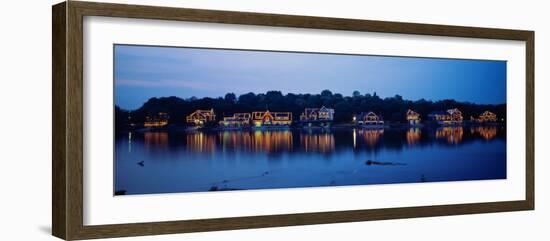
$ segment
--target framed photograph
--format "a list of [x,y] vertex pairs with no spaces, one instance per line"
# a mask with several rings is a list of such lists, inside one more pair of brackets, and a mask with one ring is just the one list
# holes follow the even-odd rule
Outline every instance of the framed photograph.
[[68,1],[53,6],[53,235],[69,240],[361,221],[528,210],[534,210],[534,32],[530,31],[238,12]]

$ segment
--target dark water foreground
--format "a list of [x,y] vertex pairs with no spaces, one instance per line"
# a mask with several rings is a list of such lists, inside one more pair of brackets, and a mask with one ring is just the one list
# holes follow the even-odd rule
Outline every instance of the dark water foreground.
[[415,128],[366,130],[362,129],[320,130],[238,131],[172,132],[154,132],[117,134],[115,142],[115,190],[119,194],[141,194],[233,190],[376,184],[496,179],[506,179],[506,136],[504,128],[493,126],[471,127]]

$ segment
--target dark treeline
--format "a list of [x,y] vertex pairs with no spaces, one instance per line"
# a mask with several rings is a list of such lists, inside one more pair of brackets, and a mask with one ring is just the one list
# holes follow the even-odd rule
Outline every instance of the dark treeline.
[[495,113],[500,118],[506,116],[506,104],[486,105],[448,100],[433,101],[422,99],[416,101],[404,100],[399,94],[393,97],[381,98],[375,93],[364,95],[357,91],[353,92],[352,96],[344,96],[338,93],[334,94],[327,89],[318,94],[297,94],[289,93],[284,95],[279,91],[269,91],[264,94],[249,93],[238,96],[229,92],[225,97],[213,98],[208,97],[183,99],[178,97],[171,97],[151,98],[138,109],[130,111],[115,107],[115,117],[118,125],[124,125],[130,116],[133,123],[143,123],[146,116],[154,116],[161,111],[170,114],[170,124],[184,124],[186,116],[198,109],[209,109],[213,108],[219,120],[234,113],[243,112],[263,111],[267,109],[273,111],[292,112],[294,120],[299,120],[299,116],[305,108],[318,108],[322,106],[335,109],[335,123],[342,123],[351,122],[353,115],[362,112],[372,111],[383,116],[385,121],[396,122],[404,122],[407,109],[411,109],[419,113],[423,120],[427,120],[427,115],[433,111],[443,111],[453,108],[461,109],[465,120],[469,120],[471,116],[478,117],[483,111],[488,110]]

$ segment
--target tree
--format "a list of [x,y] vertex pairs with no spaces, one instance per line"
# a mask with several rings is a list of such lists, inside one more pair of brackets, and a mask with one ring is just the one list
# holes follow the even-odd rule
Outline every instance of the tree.
[[282,92],[280,91],[267,91],[266,94],[265,94],[267,98],[278,98],[283,97]]
[[248,113],[263,110],[291,112],[296,120],[305,108],[319,108],[323,106],[335,109],[335,123],[348,123],[354,114],[370,111],[383,115],[387,121],[403,122],[405,113],[408,108],[418,112],[423,120],[427,120],[427,115],[433,111],[445,111],[452,108],[458,108],[462,111],[465,118],[472,116],[476,117],[484,111],[488,110],[496,114],[499,119],[506,117],[506,104],[492,105],[483,105],[466,102],[460,102],[451,99],[434,101],[422,99],[415,101],[405,100],[399,95],[382,99],[374,92],[372,96],[370,94],[360,95],[358,91],[354,91],[352,96],[343,96],[339,93],[334,94],[327,89],[318,94],[296,94],[290,93],[283,95],[281,91],[272,91],[256,94],[251,92],[241,95],[237,98],[234,93],[228,93],[221,97],[213,98],[209,97],[201,98],[192,97],[188,99],[184,99],[177,97],[154,97],[145,102],[140,108],[130,111],[115,107],[116,130],[126,130],[129,123],[138,124],[143,123],[146,117],[156,115],[160,112],[166,112],[170,117],[170,124],[185,124],[185,117],[198,109],[214,109],[218,120],[235,113],[242,112]]
[[231,103],[235,103],[236,101],[236,95],[233,93],[227,93],[225,96],[225,101]]
[[343,101],[338,103],[334,106],[335,110],[334,117],[336,122],[349,122],[352,120],[353,112],[352,107],[349,102]]
[[332,92],[329,90],[324,90],[321,92],[321,96],[325,97],[329,97],[332,96]]
[[247,105],[252,105],[256,102],[257,98],[255,94],[251,92],[250,92],[246,94],[244,94],[239,96],[238,101],[239,103]]

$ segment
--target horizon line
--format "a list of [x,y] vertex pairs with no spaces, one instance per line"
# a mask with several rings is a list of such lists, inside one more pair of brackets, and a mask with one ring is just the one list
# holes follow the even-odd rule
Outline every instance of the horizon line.
[[[414,100],[405,98],[397,93],[396,95],[383,97],[379,95],[375,91],[372,93],[360,94],[361,97],[365,97],[366,94],[369,94],[372,98],[376,93],[376,96],[382,100],[389,98],[393,98],[397,96],[401,97],[403,101],[409,101],[416,102],[422,100],[429,102],[433,102],[444,101],[448,100],[457,102],[458,103],[480,105],[504,105],[508,102],[498,103],[480,103],[469,101],[465,101],[457,100],[453,98],[448,98],[436,100],[422,98]],[[146,103],[150,100],[154,98],[158,99],[165,98],[169,98],[173,97],[181,99],[187,101],[194,97],[198,100],[207,98],[214,99],[224,99],[224,96],[219,96],[215,97],[205,96],[202,97],[192,96],[185,98],[186,97],[171,95],[173,96],[158,96],[150,97],[138,107],[134,109],[124,108],[116,103],[113,105],[127,111],[133,111],[138,109],[142,107]],[[225,94],[235,94],[237,101],[240,96],[245,95],[251,93],[256,96],[261,94],[265,94],[272,91],[277,92],[281,92],[282,96],[287,96],[288,94],[301,95],[321,95],[321,93],[311,94],[313,93],[294,93],[290,92],[284,93],[283,91],[273,90],[269,90],[264,93],[260,93],[248,92],[241,94],[237,94],[233,92],[229,92]],[[332,95],[340,94],[344,98],[349,97],[353,98],[353,95],[344,95],[340,93],[332,93]]]

